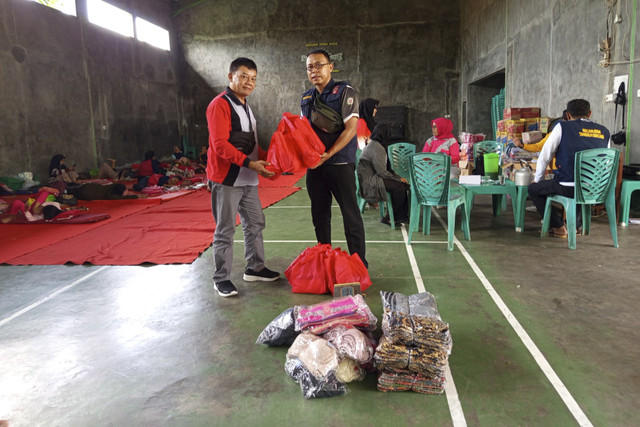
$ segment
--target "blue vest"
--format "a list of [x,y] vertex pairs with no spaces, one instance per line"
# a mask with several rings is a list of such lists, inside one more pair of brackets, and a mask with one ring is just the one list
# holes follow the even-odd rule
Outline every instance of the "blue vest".
[[[302,113],[309,121],[313,129],[325,146],[327,150],[331,148],[340,136],[342,132],[337,132],[333,134],[329,134],[323,131],[311,123],[311,116],[314,109],[314,102],[316,96],[320,96],[320,101],[340,114],[342,110],[342,96],[345,89],[349,83],[343,81],[337,82],[332,79],[329,83],[319,95],[315,87],[304,92],[301,101],[301,109]],[[357,147],[357,138],[355,135],[352,140],[341,150],[330,158],[326,163],[355,163],[355,158]]]
[[606,148],[609,142],[610,134],[607,128],[594,122],[580,119],[575,120],[559,122],[558,125],[562,126],[562,137],[555,155],[557,170],[555,176],[556,180],[562,182],[574,182],[574,175],[575,153],[588,149],[599,148]]

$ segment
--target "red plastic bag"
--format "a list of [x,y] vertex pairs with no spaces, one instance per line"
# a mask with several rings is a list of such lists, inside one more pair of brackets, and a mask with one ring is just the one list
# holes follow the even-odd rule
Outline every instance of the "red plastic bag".
[[324,145],[311,127],[306,117],[302,116],[294,115],[290,113],[284,113],[282,119],[285,123],[289,131],[297,150],[300,159],[305,168],[314,167],[320,160],[320,156],[326,150]]
[[329,292],[333,293],[334,284],[339,283],[359,282],[362,291],[366,290],[372,283],[366,268],[357,254],[350,255],[339,248],[332,249],[329,244],[319,244],[315,246],[305,249],[291,264],[285,271],[285,275],[292,287],[292,292],[297,293],[323,294]]
[[349,255],[347,252],[341,251],[335,259],[333,268],[335,275],[335,281],[328,286],[331,293],[333,294],[333,284],[359,282],[361,291],[366,290],[372,283],[366,267],[365,267],[358,254]]
[[289,172],[293,173],[303,171],[308,168],[314,166],[319,162],[321,154],[325,152],[325,147],[313,130],[306,118],[300,116],[285,112],[280,122],[276,131],[273,135],[271,141],[267,154],[267,161],[272,164],[267,169],[276,173]]
[[326,251],[331,249],[331,246],[327,244],[320,244],[305,249],[291,264],[285,271],[285,275],[292,287],[292,292],[297,293],[324,294],[328,292],[327,282],[325,272],[324,260]]

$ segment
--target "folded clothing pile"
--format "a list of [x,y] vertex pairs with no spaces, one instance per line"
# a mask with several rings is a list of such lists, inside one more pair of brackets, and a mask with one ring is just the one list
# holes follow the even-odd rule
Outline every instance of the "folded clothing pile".
[[373,369],[373,360],[376,344],[371,331],[375,329],[377,322],[361,295],[357,295],[329,300],[312,306],[297,306],[286,310],[277,317],[262,331],[256,343],[269,345],[290,346],[285,365],[285,370],[294,381],[300,385],[304,397],[308,399],[313,398],[337,396],[347,392],[346,383],[364,379],[367,371]]
[[381,372],[378,379],[378,389],[382,391],[394,391],[413,390],[421,393],[438,394],[444,392],[445,372],[452,346],[452,341],[448,324],[442,321],[437,309],[434,296],[427,292],[408,296],[399,293],[381,291],[383,310],[382,328],[383,334],[374,356],[374,364]]

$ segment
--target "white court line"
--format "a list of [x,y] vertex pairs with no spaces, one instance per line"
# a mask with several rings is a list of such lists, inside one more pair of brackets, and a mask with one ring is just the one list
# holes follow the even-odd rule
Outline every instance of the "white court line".
[[89,278],[105,269],[110,266],[104,266],[92,272],[87,274],[71,283],[60,288],[46,296],[26,307],[22,309],[10,316],[1,320],[0,323],[0,327],[44,303],[60,294],[70,289]]
[[[445,374],[445,392],[453,424],[456,427],[462,427],[467,426],[466,420],[464,414],[450,369],[447,363]],[[405,241],[405,245],[416,284],[419,292],[426,292],[424,285],[411,245],[407,243],[408,241],[408,236],[406,228],[403,224],[401,230]]]
[[[318,242],[315,240],[264,240],[264,243],[311,243],[315,244]],[[373,240],[366,240],[366,244],[387,244],[392,243],[397,244],[401,244],[405,245],[407,243],[404,241],[395,241]],[[447,241],[416,241],[411,243],[420,244],[447,244]],[[346,240],[334,240],[333,243],[337,243],[341,244],[346,243]],[[234,243],[244,243],[244,240],[239,240],[234,240]]]
[[[454,242],[482,283],[484,287],[507,320],[517,334],[536,362],[553,386],[580,426],[592,426],[592,424],[544,356],[507,306],[501,298],[470,255],[458,239],[454,235]],[[438,219],[442,226],[446,229],[447,225],[439,214],[434,210],[435,217]]]

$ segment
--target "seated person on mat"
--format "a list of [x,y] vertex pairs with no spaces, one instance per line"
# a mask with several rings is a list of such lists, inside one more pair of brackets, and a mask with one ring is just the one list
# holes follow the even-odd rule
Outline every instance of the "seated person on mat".
[[68,167],[65,163],[65,156],[61,154],[55,154],[50,161],[49,170],[50,183],[57,181],[61,181],[65,183],[75,183],[80,175],[75,171],[75,166]]
[[103,185],[99,183],[84,183],[74,188],[68,189],[67,192],[80,200],[115,200],[128,199],[147,198],[147,194],[134,195],[136,194],[128,194],[125,184],[117,183]]
[[140,191],[148,185],[157,185],[161,186],[169,179],[165,175],[165,171],[160,166],[160,164],[155,155],[154,151],[150,150],[145,153],[145,159],[138,168],[137,175],[138,183],[133,186],[133,190]]
[[[388,124],[377,124],[360,156],[357,168],[358,179],[360,184],[361,197],[371,203],[387,200],[387,192],[391,193],[392,206],[395,223],[409,223],[407,193],[409,185],[406,179],[387,169],[387,148],[389,144],[390,130]],[[380,222],[390,225],[390,218],[386,215]]]
[[175,160],[175,163],[181,165],[189,165],[190,163],[189,159],[185,156],[181,150],[178,145],[174,145],[173,148],[172,159]]

